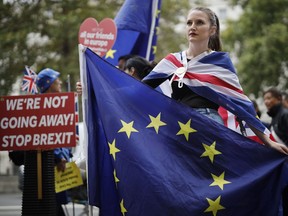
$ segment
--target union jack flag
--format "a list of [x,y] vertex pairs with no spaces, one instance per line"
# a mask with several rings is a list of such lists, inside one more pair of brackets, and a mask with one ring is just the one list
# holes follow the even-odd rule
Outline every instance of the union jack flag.
[[23,92],[24,91],[33,94],[37,94],[38,92],[37,85],[36,87],[36,82],[37,74],[27,66],[25,66],[24,74],[21,88]]
[[[223,52],[205,52],[192,59],[188,63],[185,52],[176,53],[170,54],[160,61],[150,74],[143,79],[148,85],[150,80],[151,81],[159,79],[165,80],[173,75],[172,80],[177,80],[187,85],[195,93],[212,101],[235,115],[240,119],[253,126],[260,131],[270,136],[270,131],[262,124],[260,120],[256,118],[256,113],[252,103],[248,97],[243,94],[243,90],[240,84],[234,67],[227,53]],[[175,74],[178,68],[185,68],[185,73],[182,73],[182,76]]]

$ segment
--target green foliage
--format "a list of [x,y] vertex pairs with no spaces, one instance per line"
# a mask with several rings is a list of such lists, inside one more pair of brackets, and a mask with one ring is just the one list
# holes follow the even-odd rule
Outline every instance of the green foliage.
[[176,0],[162,0],[162,4],[160,24],[160,29],[158,37],[157,49],[158,49],[156,58],[156,62],[160,60],[168,54],[172,52],[176,52],[179,51],[181,46],[186,45],[187,47],[187,40],[184,33],[185,32],[186,16],[190,9],[190,5],[189,0],[185,0],[180,1]]
[[273,3],[268,0],[261,0],[239,1],[236,0],[232,3],[241,3],[243,6],[243,13],[238,21],[230,21],[227,26],[229,27],[222,34],[225,47],[224,48],[236,54],[238,60],[236,65],[241,83],[246,93],[248,94],[252,93],[256,95],[260,94],[267,86],[277,86],[283,90],[287,89],[288,85],[287,79],[288,47],[287,49],[288,33],[288,0],[274,0]]
[[[47,1],[41,0],[27,1],[7,0],[0,3],[0,62],[0,95],[7,95],[11,93],[12,87],[17,78],[22,78],[25,65],[32,66],[32,69],[38,73],[41,69],[49,67],[61,72],[62,80],[66,80],[67,75],[70,74],[72,91],[75,90],[75,84],[79,79],[78,33],[81,24],[87,17],[93,17],[99,21],[107,17],[113,18],[125,0],[100,0],[94,1],[84,0],[80,1],[64,0],[60,1],[56,0],[51,0]],[[189,9],[189,0],[184,0],[180,2],[176,0],[162,0],[162,8],[161,13],[157,55],[156,60],[160,60],[170,52],[178,51],[186,41],[184,34],[180,32],[176,32],[174,28],[180,23],[185,24],[185,17]]]

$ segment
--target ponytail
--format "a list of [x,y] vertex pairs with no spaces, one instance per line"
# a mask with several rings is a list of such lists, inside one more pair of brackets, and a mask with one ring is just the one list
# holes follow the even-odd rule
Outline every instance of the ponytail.
[[214,14],[216,27],[216,31],[214,35],[210,36],[208,44],[208,48],[215,51],[221,51],[222,49],[222,44],[220,38],[220,28],[219,21],[218,17]]

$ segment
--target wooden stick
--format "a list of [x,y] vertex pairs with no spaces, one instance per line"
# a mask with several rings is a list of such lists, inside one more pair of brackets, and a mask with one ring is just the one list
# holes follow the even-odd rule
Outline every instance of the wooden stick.
[[42,154],[41,150],[37,150],[37,178],[38,194],[38,199],[42,199],[43,196],[42,191]]

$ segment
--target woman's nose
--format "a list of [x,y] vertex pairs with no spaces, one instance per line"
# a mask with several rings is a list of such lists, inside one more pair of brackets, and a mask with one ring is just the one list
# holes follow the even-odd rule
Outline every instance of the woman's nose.
[[195,30],[196,28],[196,26],[194,22],[193,22],[190,27],[190,28]]

